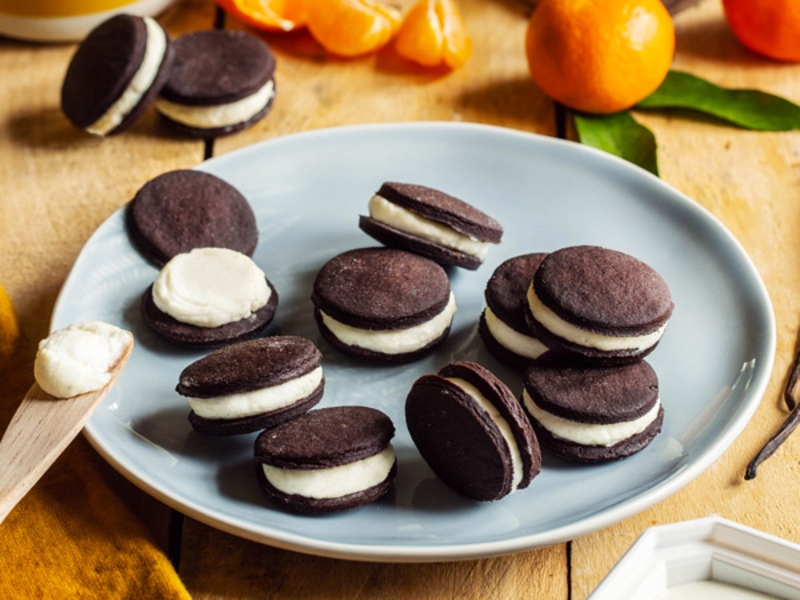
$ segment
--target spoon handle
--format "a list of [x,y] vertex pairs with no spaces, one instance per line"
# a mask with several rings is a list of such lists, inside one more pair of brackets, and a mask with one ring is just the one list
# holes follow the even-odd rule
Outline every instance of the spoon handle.
[[114,385],[130,354],[130,347],[118,364],[115,373],[107,385],[99,390],[66,399],[56,398],[46,393],[35,383],[27,392],[0,442],[0,523],[32,487],[78,434]]

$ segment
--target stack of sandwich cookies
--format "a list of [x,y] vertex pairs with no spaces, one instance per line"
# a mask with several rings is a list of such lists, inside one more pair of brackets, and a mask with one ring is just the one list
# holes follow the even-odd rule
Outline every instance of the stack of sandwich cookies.
[[212,435],[237,435],[272,427],[303,414],[319,402],[323,394],[324,382],[320,352],[309,339],[291,336],[275,336],[237,343],[218,350],[188,366],[181,374],[176,391],[187,398],[192,409],[189,420],[193,428],[200,433]]
[[143,255],[158,266],[162,266],[176,255],[203,247],[227,248],[252,256],[258,242],[258,231],[254,214],[247,200],[232,186],[216,176],[197,170],[177,170],[162,174],[143,186],[128,205],[126,211],[126,225],[130,238]]
[[394,427],[388,416],[375,409],[359,406],[341,406],[310,411],[294,419],[260,434],[255,443],[255,458],[258,463],[258,479],[263,490],[277,505],[294,512],[312,514],[347,510],[373,502],[389,491],[397,471],[394,449],[389,442],[394,435]]
[[526,373],[522,401],[542,445],[567,458],[592,463],[613,461],[633,454],[645,448],[661,430],[664,414],[660,402],[657,376],[646,360],[615,367],[588,367],[571,365],[548,354],[531,365]]
[[385,245],[417,253],[430,258],[443,265],[454,265],[474,270],[480,266],[490,244],[501,242],[503,227],[495,220],[466,202],[435,189],[415,184],[388,182],[383,184],[369,202],[369,216],[361,216],[359,225],[362,230]]
[[446,273],[437,263],[418,255],[389,248],[368,248],[348,251],[335,257],[323,266],[315,279],[312,298],[315,308],[315,316],[321,334],[331,345],[348,354],[377,361],[404,362],[416,359],[445,340],[449,332],[456,306]]
[[224,248],[200,248],[173,257],[160,271],[154,284],[145,291],[141,306],[145,321],[153,331],[171,342],[192,347],[214,347],[254,337],[271,322],[278,304],[278,295],[260,268],[246,255]]
[[673,305],[668,287],[660,275],[646,264],[624,253],[593,246],[576,246],[559,250],[548,255],[537,269],[527,293],[526,317],[533,334],[553,351],[574,361],[595,365],[618,365],[640,360],[654,349],[660,340],[673,309]]
[[524,411],[507,386],[486,369],[475,363],[462,362],[447,365],[435,375],[425,375],[415,382],[407,398],[405,410],[408,429],[421,455],[439,478],[461,494],[479,501],[497,500],[519,489],[526,488],[540,470],[541,458],[538,442]]
[[249,127],[265,116],[275,98],[275,57],[267,45],[257,38],[242,31],[213,30],[189,33],[174,41],[174,61],[167,81],[155,106],[170,126],[185,134],[202,137],[211,137],[229,134]]
[[167,80],[172,60],[171,45],[165,30],[151,18],[122,14],[108,19],[93,30],[81,44],[70,62],[61,91],[61,104],[63,113],[77,127],[95,135],[104,136],[119,133],[136,121],[153,101]]
[[518,256],[507,260],[495,270],[488,282],[485,291],[486,307],[480,318],[479,333],[484,343],[493,355],[508,365],[520,369],[526,368],[531,361],[546,352],[547,348],[542,342],[532,335],[525,318],[526,306],[526,293],[534,274],[547,254],[535,253]]

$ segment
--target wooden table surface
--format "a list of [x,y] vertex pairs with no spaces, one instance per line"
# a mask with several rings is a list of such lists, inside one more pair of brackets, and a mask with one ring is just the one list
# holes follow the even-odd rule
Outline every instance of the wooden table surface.
[[[55,298],[77,254],[94,229],[149,179],[167,170],[188,167],[254,142],[304,130],[358,123],[432,120],[488,123],[553,136],[565,130],[562,113],[529,80],[523,45],[529,7],[514,0],[460,0],[474,43],[474,55],[465,68],[452,73],[414,68],[387,49],[364,59],[344,60],[328,57],[306,33],[264,36],[278,56],[278,98],[270,115],[250,130],[207,144],[174,136],[161,126],[152,111],[129,132],[103,141],[74,130],[59,111],[59,86],[74,45],[30,45],[0,39],[0,183],[0,280],[16,305],[25,340],[12,362],[22,375],[0,384],[0,430],[30,384],[35,343],[46,335]],[[714,213],[739,239],[759,269],[773,301],[778,330],[777,354],[771,383],[755,415],[742,434],[715,464],[681,491],[635,517],[570,542],[508,556],[466,562],[420,565],[347,562],[283,551],[236,538],[179,515],[126,482],[109,468],[107,476],[124,488],[157,541],[173,558],[182,579],[194,598],[585,598],[646,527],[716,514],[800,543],[800,433],[790,440],[760,470],[756,481],[743,481],[745,465],[788,416],[780,392],[795,349],[800,306],[800,133],[751,133],[681,115],[638,114],[658,137],[662,178]],[[760,59],[740,47],[725,25],[719,0],[706,0],[676,16],[677,46],[674,66],[727,86],[761,88],[800,102],[800,67]],[[188,0],[178,3],[160,18],[172,36],[199,29],[242,26],[231,19],[222,22],[211,0]]]

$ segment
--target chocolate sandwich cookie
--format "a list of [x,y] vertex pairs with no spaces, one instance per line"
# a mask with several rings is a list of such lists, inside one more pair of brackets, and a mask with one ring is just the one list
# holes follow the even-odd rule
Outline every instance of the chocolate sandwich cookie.
[[293,512],[310,514],[335,512],[359,507],[377,500],[390,489],[397,471],[394,450],[390,442],[395,430],[390,418],[378,410],[361,406],[341,406],[310,411],[296,418],[260,434],[255,443],[255,457],[259,482],[265,494],[280,506]]
[[540,470],[541,457],[537,439],[522,408],[506,385],[486,369],[475,363],[461,362],[447,365],[434,375],[425,375],[416,380],[406,400],[405,413],[409,432],[420,453],[431,468],[446,484],[465,496],[480,501],[497,500],[517,490],[527,487]]
[[219,346],[256,337],[271,321],[278,305],[278,294],[260,268],[246,255],[224,248],[200,248],[173,257],[161,270],[154,284],[147,289],[142,297],[141,308],[144,320],[151,329],[163,338],[180,345],[199,348]]
[[171,127],[185,134],[201,137],[213,137],[229,134],[249,127],[265,116],[272,104],[276,92],[274,78],[275,58],[270,48],[259,39],[242,31],[211,30],[191,33],[182,36],[174,41],[174,59],[169,77],[155,105],[156,109]]
[[646,361],[614,367],[583,367],[572,364],[548,354],[531,364],[525,376],[522,400],[541,444],[567,458],[590,463],[614,461],[635,453],[646,447],[661,430],[664,412],[660,402],[658,380],[654,371]]
[[125,14],[119,14],[101,23],[82,42],[70,62],[61,91],[61,105],[63,113],[77,127],[99,136],[113,135],[124,130],[139,118],[156,97],[166,81],[172,60],[171,44],[165,30],[153,19]]
[[218,350],[191,364],[181,373],[176,391],[187,398],[192,409],[189,420],[193,428],[200,433],[220,436],[242,434],[272,427],[298,416],[316,405],[323,395],[324,381],[320,352],[310,340],[293,336],[275,336],[237,343]]
[[146,183],[137,193],[126,209],[126,225],[130,238],[143,255],[158,266],[162,266],[174,256],[201,247],[227,248],[252,256],[258,242],[258,231],[255,216],[245,197],[235,188],[216,176],[197,170],[175,170],[161,175]]
[[658,273],[640,260],[623,253],[595,246],[576,246],[559,250],[548,255],[537,270],[527,292],[526,317],[534,335],[552,350],[573,360],[593,365],[610,365],[630,363],[639,360],[651,352],[659,342],[673,310],[669,287]]
[[315,279],[312,296],[317,323],[322,336],[333,346],[348,354],[379,361],[404,362],[416,359],[445,340],[448,334],[456,307],[447,276],[441,266],[425,257],[395,249],[383,248],[365,248],[346,252],[335,257],[323,266]]
[[526,293],[535,272],[547,254],[541,253],[533,253],[515,257],[507,260],[497,267],[488,282],[485,291],[485,297],[487,305],[480,318],[479,329],[480,336],[487,347],[498,359],[515,368],[524,369],[531,361],[547,351],[546,346],[532,335],[525,319]]
[[466,202],[438,190],[420,185],[391,182],[385,182],[369,202],[369,216],[361,216],[359,225],[362,230],[385,245],[417,253],[430,258],[443,265],[453,265],[473,270],[480,266],[490,243],[500,243],[503,232],[502,226],[495,220]]

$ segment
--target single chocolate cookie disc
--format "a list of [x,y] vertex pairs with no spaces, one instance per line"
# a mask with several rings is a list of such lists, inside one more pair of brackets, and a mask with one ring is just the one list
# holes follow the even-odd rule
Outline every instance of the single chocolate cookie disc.
[[218,350],[186,367],[180,376],[176,391],[187,398],[192,409],[188,420],[197,432],[212,435],[236,435],[273,427],[306,412],[319,402],[323,395],[324,381],[320,352],[310,340],[294,336],[275,336],[237,343]]
[[124,130],[140,117],[156,97],[166,81],[172,61],[172,49],[166,31],[153,19],[120,13],[98,25],[81,43],[71,60],[61,90],[61,108],[66,117],[77,127],[99,136],[113,135]]
[[276,92],[274,78],[275,58],[269,47],[258,38],[242,31],[211,30],[188,33],[174,41],[174,61],[167,81],[155,106],[167,123],[181,133],[201,137],[214,137],[229,134],[250,126],[265,116],[272,104]]
[[390,418],[378,410],[361,406],[341,406],[310,411],[292,420],[265,431],[256,438],[254,451],[259,482],[264,492],[280,506],[293,512],[310,514],[340,511],[359,507],[377,500],[390,489],[397,471],[394,450],[390,442],[395,430]]
[[541,458],[538,442],[521,406],[506,385],[490,372],[476,363],[462,362],[447,365],[435,375],[426,375],[417,379],[407,397],[405,411],[408,430],[421,455],[438,477],[455,490],[472,499],[483,501],[497,500],[518,489],[526,488],[540,470]]
[[547,351],[547,347],[535,337],[531,335],[525,316],[527,302],[526,293],[534,274],[543,260],[547,255],[543,253],[533,253],[515,257],[507,260],[497,267],[488,282],[485,290],[486,308],[480,318],[479,333],[486,346],[498,359],[515,368],[525,369],[531,361]]
[[258,242],[258,229],[252,209],[243,195],[235,188],[216,176],[197,170],[177,170],[162,174],[145,184],[137,193],[126,209],[126,226],[132,242],[146,258],[158,266],[162,266],[177,254],[188,252],[194,248],[207,247],[229,248],[252,257]]
[[367,248],[349,251],[335,257],[323,266],[315,279],[312,298],[316,310],[315,315],[321,334],[330,344],[348,354],[375,360],[402,362],[412,360],[432,349],[447,337],[456,307],[446,273],[437,263],[418,255],[394,249],[382,248]]
[[617,365],[638,361],[651,352],[659,342],[673,310],[670,292],[663,278],[648,265],[627,254],[595,246],[575,246],[553,252],[542,261],[527,292],[526,318],[533,334],[556,353],[590,365]]
[[648,445],[661,430],[664,412],[660,402],[657,376],[651,366],[645,361],[614,367],[587,367],[577,366],[551,354],[547,354],[532,363],[525,376],[522,401],[542,445],[567,458],[590,463],[614,461],[638,452]]
[[387,246],[414,252],[430,258],[443,265],[453,265],[473,270],[480,266],[490,243],[500,243],[503,232],[502,226],[495,220],[466,202],[435,189],[420,185],[391,182],[385,182],[369,202],[369,216],[361,216],[359,226],[366,233]]

